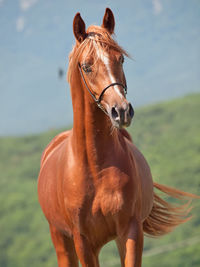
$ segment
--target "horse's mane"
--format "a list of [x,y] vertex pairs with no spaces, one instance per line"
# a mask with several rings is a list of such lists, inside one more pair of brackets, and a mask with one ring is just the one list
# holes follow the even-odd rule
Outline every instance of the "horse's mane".
[[88,28],[87,33],[88,37],[86,37],[84,41],[81,43],[76,42],[76,43],[71,52],[69,55],[69,66],[68,68],[67,79],[70,84],[71,77],[73,73],[77,70],[78,63],[80,56],[85,48],[88,47],[88,52],[86,56],[85,56],[86,58],[88,54],[92,55],[98,46],[103,51],[105,51],[109,53],[109,50],[112,49],[128,57],[129,57],[128,53],[121,47],[118,44],[111,36],[106,29],[105,29],[101,27],[92,25]]

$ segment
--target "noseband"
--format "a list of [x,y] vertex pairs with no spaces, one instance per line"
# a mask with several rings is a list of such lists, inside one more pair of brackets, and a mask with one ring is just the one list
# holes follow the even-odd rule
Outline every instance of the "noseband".
[[117,85],[122,86],[124,90],[124,93],[126,96],[127,92],[127,86],[117,82],[113,83],[112,83],[103,89],[101,93],[98,98],[96,98],[92,91],[89,88],[84,77],[80,64],[78,64],[78,66],[81,76],[86,87],[91,96],[99,108],[100,108],[108,115],[107,111],[104,108],[101,103],[101,101],[105,92],[106,92],[106,90],[113,86]]

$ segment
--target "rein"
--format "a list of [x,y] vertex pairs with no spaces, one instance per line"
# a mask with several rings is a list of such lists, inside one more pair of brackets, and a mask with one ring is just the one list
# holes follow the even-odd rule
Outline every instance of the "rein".
[[104,94],[106,91],[108,89],[113,86],[117,85],[122,86],[124,90],[124,93],[126,96],[127,92],[127,86],[117,82],[109,84],[108,86],[104,88],[98,98],[96,98],[94,94],[89,88],[84,77],[80,64],[79,62],[78,66],[81,76],[85,85],[87,89],[94,101],[100,109],[102,109],[106,115],[109,115],[102,105],[101,102],[102,99]]

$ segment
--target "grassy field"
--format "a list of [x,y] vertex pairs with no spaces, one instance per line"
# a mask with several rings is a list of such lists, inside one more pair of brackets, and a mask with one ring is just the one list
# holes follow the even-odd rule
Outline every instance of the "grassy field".
[[[56,266],[56,256],[49,235],[48,225],[40,209],[37,199],[37,178],[41,153],[46,145],[60,130],[53,130],[39,135],[14,138],[0,138],[0,229],[1,233],[0,242],[0,266],[5,267],[51,267]],[[135,143],[140,149],[148,160],[155,181],[200,195],[200,94],[195,94],[183,98],[142,108],[137,110],[133,124],[129,129]],[[200,266],[200,201],[196,200],[193,204],[193,220],[177,228],[173,233],[158,239],[145,239],[143,266],[158,267],[180,267]],[[104,247],[100,256],[101,263],[103,267],[120,266],[119,258],[114,241]]]

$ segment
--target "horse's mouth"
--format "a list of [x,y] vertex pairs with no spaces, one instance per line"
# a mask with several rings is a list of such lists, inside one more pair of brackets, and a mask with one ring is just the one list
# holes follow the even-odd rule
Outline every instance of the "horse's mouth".
[[123,123],[119,121],[118,123],[118,121],[114,121],[111,119],[112,124],[114,127],[119,129],[129,127],[132,121],[131,119],[130,122]]

